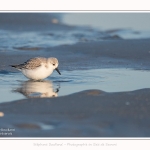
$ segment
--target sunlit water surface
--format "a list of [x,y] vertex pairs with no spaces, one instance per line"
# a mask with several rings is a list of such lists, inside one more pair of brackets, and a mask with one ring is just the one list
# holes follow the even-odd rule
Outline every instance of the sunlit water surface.
[[12,101],[26,98],[47,97],[57,97],[71,94],[85,90],[92,89],[98,89],[107,92],[112,92],[131,91],[139,89],[148,88],[150,88],[150,81],[149,79],[150,75],[150,71],[137,70],[127,69],[95,69],[91,70],[83,70],[65,71],[61,71],[62,75],[58,75],[56,71],[49,77],[43,81],[41,82],[36,82],[30,81],[26,78],[19,72],[17,73],[2,71],[0,73],[0,92],[1,94],[0,103]]

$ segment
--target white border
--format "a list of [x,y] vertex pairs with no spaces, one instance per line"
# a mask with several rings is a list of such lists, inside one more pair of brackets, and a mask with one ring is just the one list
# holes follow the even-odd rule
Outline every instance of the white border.
[[73,11],[75,10],[63,10],[65,11],[61,10],[56,11],[52,10],[0,10],[0,13],[150,13],[150,10],[138,10],[134,11],[130,10],[107,10],[109,11],[103,10],[84,10],[86,11],[79,10]]
[[75,149],[79,149],[77,150],[88,148],[96,150],[104,149],[107,150],[121,150],[141,148],[145,150],[149,150],[150,148],[150,140],[143,140],[135,139],[137,140],[131,139],[111,139],[104,140],[106,139],[85,139],[79,138],[78,140],[76,139],[32,139],[32,141],[29,137],[29,139],[11,140],[10,139],[4,140],[0,140],[0,145],[2,149],[9,150],[13,148],[15,148],[15,150],[25,149],[38,150],[36,149],[47,150],[56,148],[62,150],[62,148],[65,148],[65,150]]
[[111,11],[120,10],[124,10],[128,11],[133,10],[131,11],[142,10],[150,10],[149,4],[149,0],[0,0],[0,10],[3,11],[7,11],[12,10],[12,11],[16,10],[21,11],[23,10],[28,11],[38,11],[42,10],[59,11],[73,10],[75,11],[95,10],[107,10],[105,11],[113,10]]

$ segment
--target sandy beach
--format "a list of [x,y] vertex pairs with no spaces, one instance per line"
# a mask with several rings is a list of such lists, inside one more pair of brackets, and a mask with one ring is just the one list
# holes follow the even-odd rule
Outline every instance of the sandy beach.
[[[150,137],[150,121],[149,117],[150,107],[150,89],[146,88],[132,91],[116,92],[107,92],[96,88],[94,89],[86,90],[71,94],[54,98],[29,98],[8,102],[0,103],[0,111],[5,115],[0,117],[0,137]],[[83,38],[73,44],[63,44],[55,46],[39,46],[22,44],[10,47],[14,50],[9,50],[9,47],[1,47],[0,56],[0,72],[4,75],[10,72],[17,73],[19,72],[8,65],[21,63],[32,57],[40,56],[44,57],[55,56],[60,62],[59,67],[60,71],[84,70],[110,68],[128,68],[138,70],[150,70],[150,39],[147,38],[143,39],[129,39],[125,40],[120,38],[116,38],[112,37],[112,39],[91,40]],[[70,32],[78,30],[77,27],[57,23],[55,22],[61,18],[56,15],[50,15],[49,21],[47,21],[47,16],[44,17],[37,14],[32,14],[30,18],[28,18],[26,13],[25,18],[20,21],[21,15],[16,15],[16,20],[11,19],[13,15],[11,14],[4,14],[0,13],[1,30],[7,30],[15,32],[27,32],[36,30],[37,31],[51,33],[51,37],[55,30],[59,30],[70,33]],[[30,24],[26,24],[29,20]]]

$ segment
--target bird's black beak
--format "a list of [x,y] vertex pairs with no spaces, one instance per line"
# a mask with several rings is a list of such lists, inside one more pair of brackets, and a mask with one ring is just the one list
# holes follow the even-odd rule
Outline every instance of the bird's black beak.
[[58,68],[54,69],[61,75],[60,70],[59,72]]

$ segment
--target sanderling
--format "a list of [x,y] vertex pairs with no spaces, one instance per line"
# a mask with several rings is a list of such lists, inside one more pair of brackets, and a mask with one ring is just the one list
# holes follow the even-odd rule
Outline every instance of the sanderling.
[[22,64],[16,65],[11,65],[11,67],[13,67],[17,69],[23,73],[27,78],[34,80],[41,80],[46,78],[51,75],[54,69],[61,75],[60,71],[58,69],[58,64],[59,64],[57,59],[52,57],[48,58],[38,57],[34,57],[36,58],[32,58],[28,60]]

